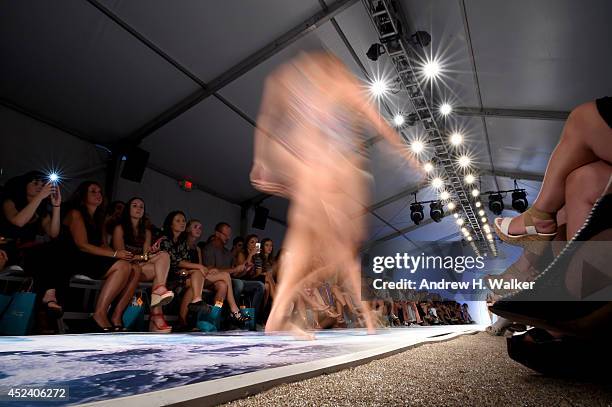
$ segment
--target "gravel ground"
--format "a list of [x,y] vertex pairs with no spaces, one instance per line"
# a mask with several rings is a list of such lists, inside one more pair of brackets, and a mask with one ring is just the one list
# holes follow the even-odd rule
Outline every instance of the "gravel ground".
[[568,406],[612,406],[612,385],[585,383],[543,377],[513,361],[507,355],[504,337],[492,337],[485,333],[474,335],[467,335],[447,342],[424,345],[393,356],[339,372],[277,387],[251,397],[229,403],[224,406],[385,406],[393,405],[412,406]]

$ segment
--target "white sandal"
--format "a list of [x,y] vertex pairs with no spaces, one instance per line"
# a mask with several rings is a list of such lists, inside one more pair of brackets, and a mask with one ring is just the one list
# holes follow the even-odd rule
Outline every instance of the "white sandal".
[[524,218],[525,228],[527,233],[519,235],[510,235],[508,229],[513,218],[508,217],[500,218],[496,218],[494,221],[494,226],[496,233],[501,240],[512,245],[523,245],[527,242],[543,242],[552,240],[556,236],[557,232],[551,233],[540,233],[536,230],[533,219],[548,220],[555,220],[555,214],[541,211],[531,207],[523,214]]

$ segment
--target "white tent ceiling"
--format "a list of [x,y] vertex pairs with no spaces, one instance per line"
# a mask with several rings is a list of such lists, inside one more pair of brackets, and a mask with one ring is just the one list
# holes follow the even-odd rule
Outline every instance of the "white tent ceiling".
[[[284,44],[282,35],[303,28],[308,18],[325,16],[324,2],[316,0],[223,1],[67,0],[52,2],[39,0],[0,3],[0,96],[2,104],[44,119],[87,140],[109,146],[144,129],[162,115],[202,90],[201,83],[209,84],[276,39],[281,39],[278,52],[250,68],[209,96],[145,136],[140,146],[151,153],[150,165],[190,179],[238,203],[260,195],[250,186],[248,175],[252,161],[253,124],[257,116],[264,77],[312,41],[323,43],[363,79],[362,65],[369,75],[393,71],[385,54],[375,63],[366,58],[365,52],[378,38],[361,1],[328,1],[327,8],[343,4],[339,12],[304,32],[295,42]],[[479,93],[485,108],[563,111],[612,91],[612,59],[608,42],[612,35],[612,3],[606,0],[583,2],[568,0],[512,1],[494,0],[401,0],[412,28],[430,32],[433,40],[427,52],[440,57],[446,69],[444,83],[437,87],[436,94],[456,106],[479,107]],[[563,121],[516,118],[456,116],[448,121],[446,128],[463,128],[477,167],[487,172],[541,174],[562,130]],[[371,170],[375,178],[373,204],[421,185],[423,180],[412,172],[381,142],[371,147]],[[372,240],[411,226],[406,195],[368,214]],[[437,240],[457,231],[449,218],[440,223],[423,226],[407,233],[412,240]],[[482,175],[482,190],[512,188],[512,178]],[[275,197],[263,201],[275,218],[285,219],[288,204]],[[387,102],[392,110],[409,111],[406,94],[400,92]],[[533,200],[539,188],[538,181],[520,181]],[[419,193],[419,200],[435,198],[432,191],[424,187]]]

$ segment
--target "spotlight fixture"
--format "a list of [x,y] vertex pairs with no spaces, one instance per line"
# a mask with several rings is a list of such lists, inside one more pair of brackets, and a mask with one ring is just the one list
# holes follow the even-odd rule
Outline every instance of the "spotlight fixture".
[[486,223],[487,222],[487,218],[486,217],[482,217],[481,220],[482,223]]
[[468,230],[464,227],[462,227],[461,230],[461,232],[465,234],[467,233],[469,234]]
[[440,113],[445,116],[446,116],[452,112],[452,108],[450,104],[446,103],[445,103],[440,106]]
[[423,48],[427,46],[431,43],[431,37],[429,33],[425,31],[418,31],[413,34],[413,35],[409,37],[409,41],[414,45]]
[[478,211],[479,216],[484,216],[485,214],[484,209],[483,211],[482,209]]
[[475,204],[476,207],[479,208],[480,208],[482,204],[481,203],[480,201],[477,201]]
[[399,113],[395,115],[393,119],[394,124],[398,127],[402,126],[405,122],[405,120],[404,116],[400,113]]
[[480,193],[478,189],[474,189],[471,191],[471,195],[476,198],[477,197],[478,197]]
[[385,49],[381,44],[377,43],[373,44],[372,44],[366,53],[366,55],[369,59],[373,61],[377,61],[380,56],[381,55],[385,53]]
[[433,187],[437,189],[441,188],[443,186],[443,182],[441,178],[437,177],[433,179],[431,184],[432,186]]
[[456,206],[454,202],[449,202],[447,205],[448,210],[452,211],[453,210],[454,210]]
[[484,229],[486,233],[490,233],[490,228],[488,224],[484,224],[486,225],[483,225],[483,229]]
[[433,221],[437,223],[441,222],[442,219],[444,215],[443,208],[443,206],[441,202],[437,201],[438,202],[431,202],[430,205],[430,216]]
[[464,179],[465,183],[467,184],[471,184],[475,182],[475,178],[474,175],[470,174],[467,174]]
[[512,207],[516,210],[521,213],[525,211],[527,209],[528,203],[525,190],[517,190],[513,192],[512,193]]
[[424,149],[424,143],[418,140],[416,140],[411,143],[411,147],[412,151],[416,154],[420,154]]
[[462,218],[458,218],[456,222],[459,226],[462,226],[464,224],[464,220]]
[[423,73],[427,79],[433,79],[437,78],[440,73],[440,67],[439,63],[435,60],[430,60],[425,63],[423,67]]
[[374,96],[379,97],[380,97],[387,93],[388,89],[388,85],[384,81],[380,79],[376,79],[371,83],[370,88],[371,91]]
[[414,202],[410,206],[411,214],[410,216],[412,221],[417,225],[421,222],[424,218],[423,206],[419,203]]
[[493,235],[491,233],[487,233],[486,237],[487,237],[488,240],[493,240]]
[[470,158],[468,156],[464,155],[463,155],[458,158],[458,163],[460,167],[465,168],[469,166],[471,162]]
[[489,195],[489,209],[496,215],[500,215],[502,212],[504,208],[503,198],[502,198],[501,194],[497,193],[498,194],[493,194]]
[[432,163],[430,162],[428,162],[424,164],[424,171],[428,173],[432,171],[434,167]]
[[471,236],[467,236],[467,240],[471,242],[473,239]]
[[450,197],[450,193],[447,191],[442,191],[440,194],[440,199],[443,200],[448,200]]
[[460,145],[463,141],[463,137],[460,133],[456,132],[455,132],[453,133],[452,133],[449,139],[451,144],[455,146],[456,146]]
[[453,215],[456,219],[459,218],[459,214],[458,213],[454,213]]

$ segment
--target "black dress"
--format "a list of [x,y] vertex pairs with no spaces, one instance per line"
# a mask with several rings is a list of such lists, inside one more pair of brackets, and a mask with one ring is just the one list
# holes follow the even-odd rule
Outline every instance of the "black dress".
[[[85,275],[93,279],[103,279],[108,270],[119,260],[115,258],[95,255],[81,251],[76,245],[72,236],[67,227],[64,227],[62,231],[62,239],[64,243],[64,251],[69,262],[72,274],[80,274]],[[84,220],[87,234],[88,243],[100,247],[102,246],[103,238],[103,229],[98,227],[93,223],[88,222]]]

